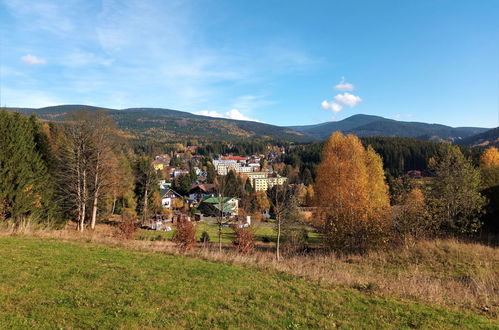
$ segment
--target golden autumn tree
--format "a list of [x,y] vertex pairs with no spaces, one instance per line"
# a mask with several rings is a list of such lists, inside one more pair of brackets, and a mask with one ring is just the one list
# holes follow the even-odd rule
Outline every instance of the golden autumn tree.
[[496,147],[492,147],[485,150],[480,159],[480,171],[481,171],[483,187],[486,189],[499,185],[499,151]]
[[482,182],[482,193],[488,200],[486,207],[485,215],[482,219],[484,223],[484,229],[488,231],[499,231],[499,207],[499,151],[496,147],[492,147],[485,150],[480,159],[480,170]]
[[339,132],[335,132],[327,141],[323,150],[321,163],[317,166],[317,174],[315,188],[315,203],[317,210],[315,225],[324,231],[327,241],[333,248],[350,251],[365,251],[369,249],[386,243],[390,225],[388,188],[385,182],[381,159],[372,148],[365,149],[358,137],[351,135],[346,136]]
[[412,245],[418,241],[435,233],[438,227],[437,223],[433,221],[428,209],[423,191],[418,188],[414,188],[402,196],[401,204],[395,218],[394,228],[405,247]]
[[494,167],[499,166],[499,151],[496,147],[492,147],[485,150],[480,159],[480,167]]

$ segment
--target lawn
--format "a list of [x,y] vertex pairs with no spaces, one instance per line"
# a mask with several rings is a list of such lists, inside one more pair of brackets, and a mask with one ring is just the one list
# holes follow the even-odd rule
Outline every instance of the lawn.
[[280,272],[258,270],[192,258],[148,252],[137,252],[89,243],[67,243],[55,240],[22,238],[0,238],[0,328],[149,328],[330,328],[338,326],[352,328],[403,328],[422,327],[426,328],[485,327],[491,328],[499,325],[478,316],[408,301],[385,298],[351,289],[317,284]]
[[[264,243],[276,242],[276,233],[273,227],[275,224],[263,223],[255,223],[251,228],[253,231],[257,242]],[[218,242],[218,226],[215,222],[207,221],[203,221],[199,222],[196,222],[196,239],[199,241],[203,232],[207,232],[210,237],[211,242]],[[169,232],[162,231],[140,230],[135,234],[135,239],[142,240],[171,240],[175,231],[173,230]],[[222,243],[231,243],[235,236],[234,230],[229,227],[222,227]],[[316,244],[320,242],[319,234],[315,231],[309,230],[308,233],[309,239],[309,243]]]

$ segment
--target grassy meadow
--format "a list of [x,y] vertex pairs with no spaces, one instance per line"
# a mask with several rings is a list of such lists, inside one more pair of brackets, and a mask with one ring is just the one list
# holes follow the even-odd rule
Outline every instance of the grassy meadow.
[[375,328],[386,327],[391,328],[436,327],[440,328],[471,327],[494,328],[499,324],[481,316],[401,299],[396,299],[354,289],[313,282],[275,270],[260,270],[197,258],[148,252],[134,251],[85,242],[63,242],[59,240],[34,238],[4,237],[0,239],[0,328],[136,328],[140,327],[201,328]]

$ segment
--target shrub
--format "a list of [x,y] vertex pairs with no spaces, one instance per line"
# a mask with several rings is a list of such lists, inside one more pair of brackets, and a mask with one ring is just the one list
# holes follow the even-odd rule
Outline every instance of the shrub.
[[128,219],[124,221],[119,225],[120,235],[121,237],[125,239],[132,239],[135,233],[138,229],[135,225],[134,221],[132,219]]
[[271,241],[271,239],[267,236],[263,236],[262,238],[262,242],[265,243],[270,243]]
[[233,230],[235,230],[236,237],[232,242],[239,252],[244,253],[248,253],[253,251],[255,246],[255,238],[253,233],[250,229],[246,229],[237,227]]
[[188,250],[192,248],[196,242],[195,237],[195,229],[194,224],[190,221],[182,221],[177,223],[176,230],[173,237],[173,241],[180,249],[184,251]]
[[200,239],[200,242],[205,243],[210,242],[210,240],[211,240],[209,235],[208,232],[204,231],[203,230],[203,234],[202,232]]

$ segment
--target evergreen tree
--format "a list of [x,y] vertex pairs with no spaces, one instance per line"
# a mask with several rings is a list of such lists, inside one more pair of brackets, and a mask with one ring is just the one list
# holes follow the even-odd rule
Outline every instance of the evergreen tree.
[[50,157],[50,149],[45,150],[42,156],[42,143],[37,145],[37,141],[42,139],[39,125],[34,118],[28,119],[17,113],[10,113],[4,110],[0,112],[0,199],[3,206],[4,217],[21,226],[31,216],[32,220],[40,221],[45,220],[53,221],[55,213],[49,173],[43,156]]
[[433,212],[440,223],[443,230],[450,233],[464,234],[476,232],[480,226],[480,222],[479,217],[485,204],[485,198],[480,194],[481,179],[479,170],[474,167],[469,159],[466,159],[458,147],[450,145],[442,150],[442,155],[436,158],[430,159],[430,168],[434,177],[430,189],[430,196],[432,200]]

